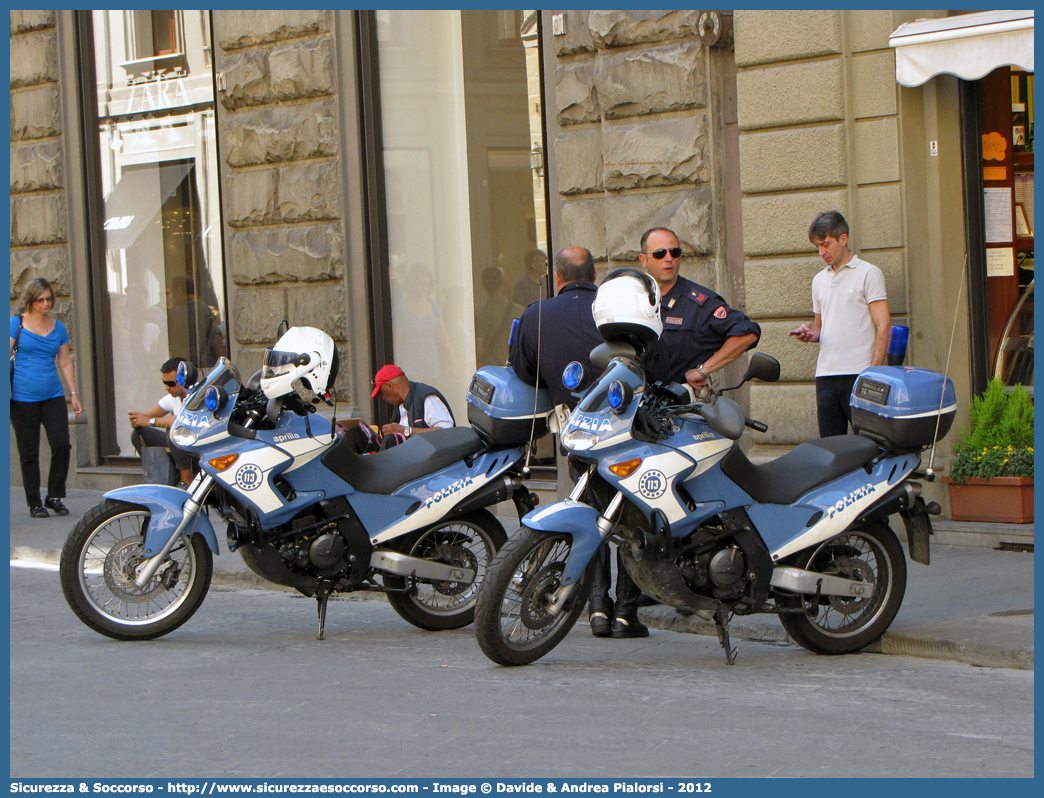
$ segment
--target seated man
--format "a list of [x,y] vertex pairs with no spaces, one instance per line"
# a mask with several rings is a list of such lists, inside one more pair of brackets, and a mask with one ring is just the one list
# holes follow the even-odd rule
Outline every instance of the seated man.
[[177,366],[184,360],[179,357],[173,357],[161,365],[161,376],[167,393],[154,406],[145,412],[129,411],[128,415],[133,429],[131,443],[140,456],[143,446],[166,448],[178,472],[180,481],[186,485],[192,482],[192,456],[175,446],[171,446],[169,440],[169,430],[188,395],[188,391],[176,382]]
[[390,364],[380,368],[373,381],[374,388],[371,399],[380,394],[385,401],[399,409],[399,422],[384,424],[378,436],[370,430],[362,419],[350,419],[339,423],[345,428],[349,443],[357,452],[366,453],[386,449],[407,439],[412,435],[455,426],[454,416],[444,396],[436,389],[429,385],[409,380],[399,367]]

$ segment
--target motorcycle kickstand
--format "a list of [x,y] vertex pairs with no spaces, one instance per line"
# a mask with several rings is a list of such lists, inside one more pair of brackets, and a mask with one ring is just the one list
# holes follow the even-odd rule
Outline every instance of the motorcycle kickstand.
[[317,586],[315,595],[317,600],[318,622],[318,631],[317,640],[324,640],[324,632],[327,606],[333,584],[326,580],[322,580]]
[[718,637],[722,648],[724,649],[727,663],[729,666],[734,665],[736,660],[737,650],[731,647],[728,628],[729,616],[726,612],[723,607],[719,606],[715,613],[714,618]]

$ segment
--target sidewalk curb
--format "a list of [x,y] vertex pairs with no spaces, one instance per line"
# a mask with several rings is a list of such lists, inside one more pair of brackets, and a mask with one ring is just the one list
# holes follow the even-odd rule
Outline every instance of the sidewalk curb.
[[[957,662],[975,666],[1033,671],[1034,666],[1033,652],[1023,649],[1007,649],[995,646],[966,644],[923,636],[887,631],[881,639],[865,648],[864,652]],[[715,624],[695,615],[685,616],[663,605],[643,608],[639,612],[641,620],[653,629],[717,637]],[[736,640],[793,645],[782,626],[752,620],[769,616],[738,617],[730,625],[730,636]],[[249,571],[239,570],[214,569],[211,585],[232,589],[257,589],[293,592],[293,589],[274,585]],[[10,559],[36,562],[58,566],[61,552],[28,546],[10,546]],[[352,596],[367,599],[381,599],[381,594],[361,592]],[[581,617],[587,619],[586,610]]]
[[[923,636],[887,631],[879,640],[862,650],[866,652],[957,662],[975,666],[1033,671],[1034,665],[1033,653],[1024,649],[1006,649],[994,646],[970,645]],[[670,631],[717,637],[715,624],[695,616],[683,616],[667,606],[639,609],[639,618],[649,627]],[[729,626],[730,637],[737,640],[794,645],[782,627],[774,628],[763,623],[750,622],[749,618],[736,618]]]

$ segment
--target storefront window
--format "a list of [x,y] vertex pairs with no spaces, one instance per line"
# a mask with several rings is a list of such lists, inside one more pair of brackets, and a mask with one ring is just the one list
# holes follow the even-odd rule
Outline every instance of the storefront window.
[[511,320],[524,309],[512,297],[517,282],[533,285],[533,300],[547,290],[546,240],[542,182],[534,180],[532,151],[543,148],[538,125],[535,145],[530,126],[530,85],[522,29],[527,17],[522,11],[410,11],[377,11],[394,351],[395,362],[412,378],[437,386],[451,403],[458,422],[466,418],[465,393],[477,365],[505,363]]
[[114,400],[110,411],[115,443],[104,447],[109,455],[133,456],[127,412],[151,408],[162,394],[160,366],[171,357],[181,357],[207,368],[225,353],[225,297],[220,232],[209,13],[202,11],[92,11],[98,111],[98,147],[103,205],[100,222],[104,232],[104,274],[111,334],[107,361],[111,364]]

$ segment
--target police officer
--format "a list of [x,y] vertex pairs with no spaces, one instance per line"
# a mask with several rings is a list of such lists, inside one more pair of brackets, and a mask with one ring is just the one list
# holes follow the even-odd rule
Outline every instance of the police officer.
[[[581,394],[593,381],[597,373],[590,361],[589,352],[604,341],[595,323],[592,308],[597,291],[595,283],[597,275],[591,253],[583,247],[568,247],[556,255],[554,266],[557,296],[531,304],[523,314],[511,351],[511,365],[521,379],[531,385],[547,385],[556,404],[565,404],[572,410],[578,400],[562,383],[562,374],[566,365],[575,360],[584,365],[584,381],[574,390]],[[648,637],[648,629],[637,620],[637,601],[640,591],[623,569],[619,568],[616,605],[609,596],[610,581],[609,568],[610,547],[606,545],[596,557],[595,577],[589,602],[589,614],[592,634],[598,637]]]
[[679,275],[681,252],[679,239],[672,230],[657,227],[646,231],[641,238],[639,262],[659,284],[662,298],[661,315],[664,329],[659,341],[653,344],[645,363],[648,379],[665,383],[687,382],[696,390],[705,385],[710,374],[724,367],[758,343],[761,331],[759,326],[743,313],[728,306],[720,295]]
[[563,371],[570,362],[579,361],[584,367],[584,380],[576,389],[577,393],[587,389],[593,380],[595,371],[589,359],[589,352],[604,341],[595,324],[592,307],[597,290],[595,283],[597,274],[591,253],[583,247],[567,247],[556,255],[554,268],[557,296],[531,304],[522,315],[510,353],[510,362],[517,375],[527,384],[548,387],[556,405],[565,403],[571,410],[578,401],[562,382]]

